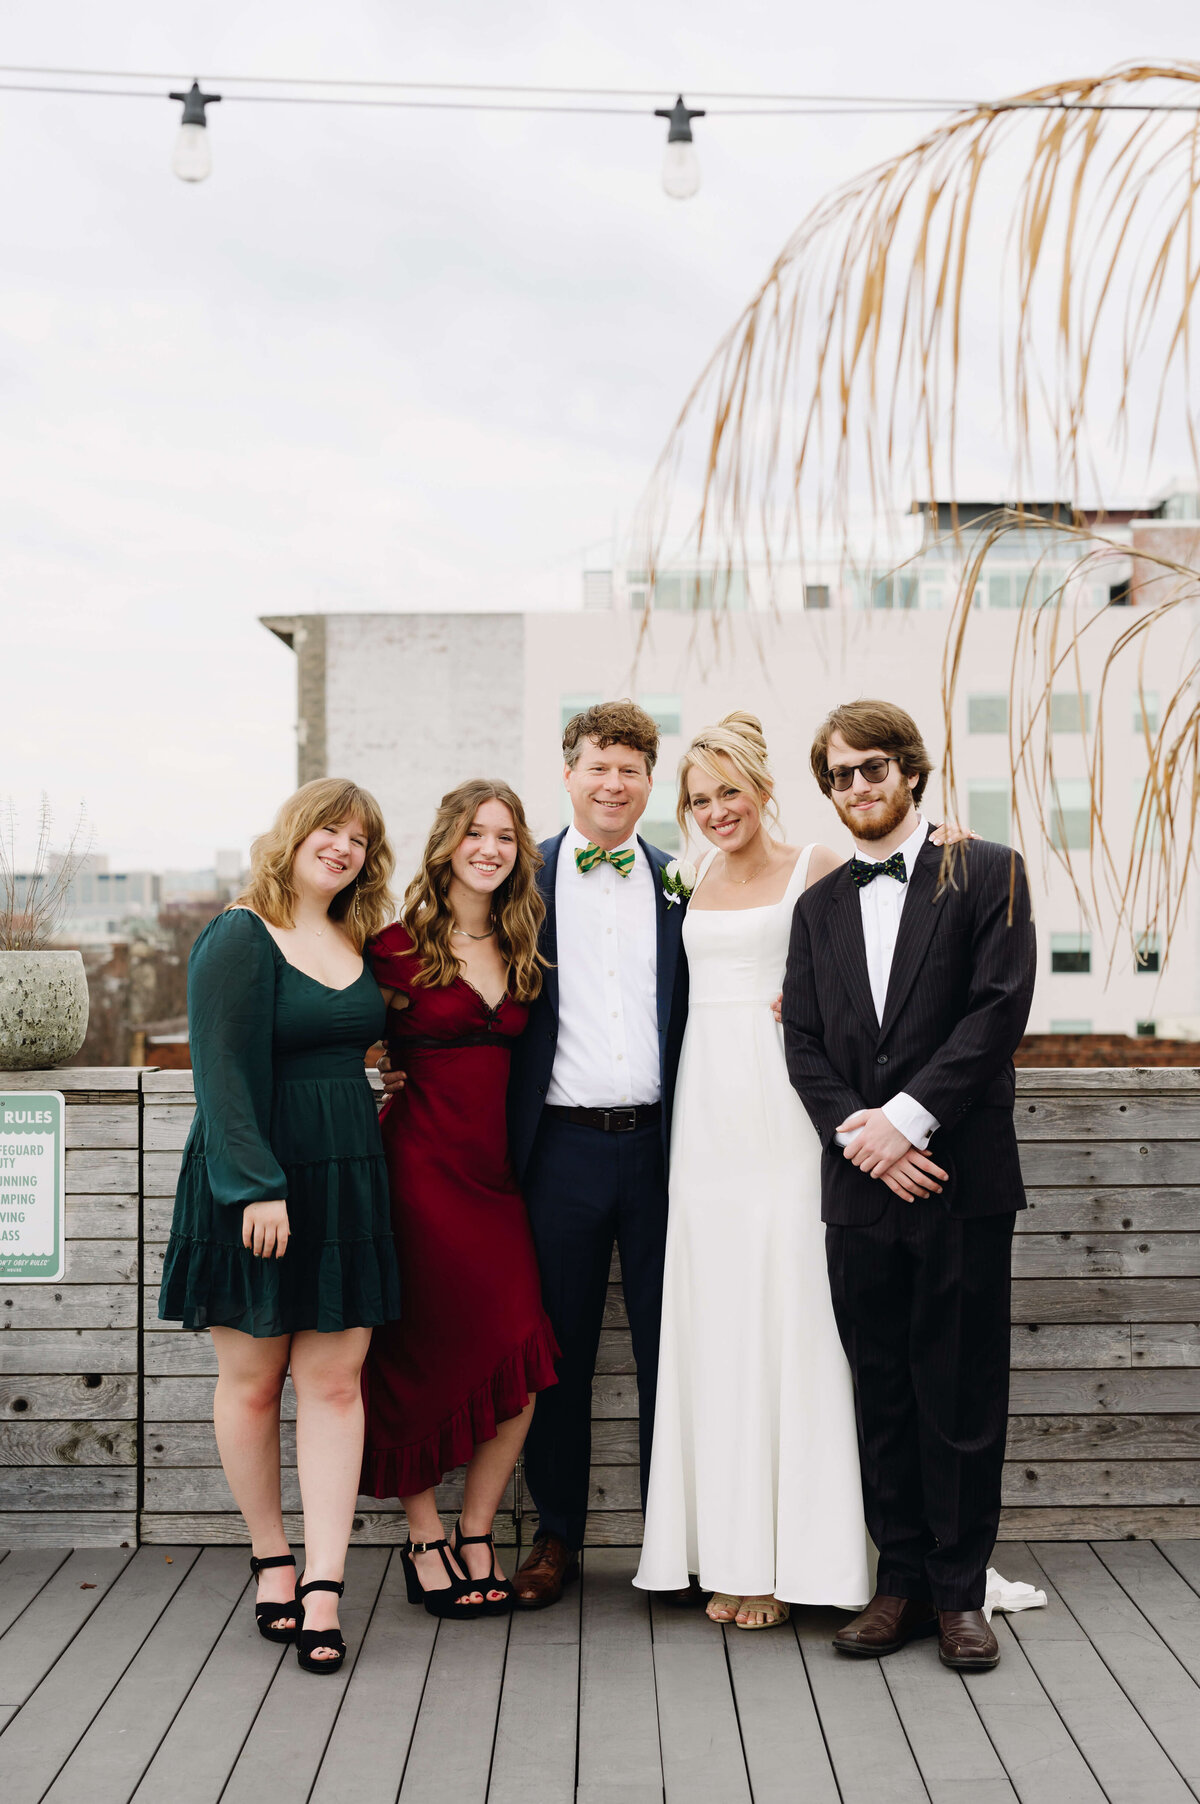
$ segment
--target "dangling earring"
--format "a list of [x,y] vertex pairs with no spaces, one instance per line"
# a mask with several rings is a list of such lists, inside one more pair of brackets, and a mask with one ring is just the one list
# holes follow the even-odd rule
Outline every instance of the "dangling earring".
[[356,882],[350,911],[356,926],[361,928],[360,893]]

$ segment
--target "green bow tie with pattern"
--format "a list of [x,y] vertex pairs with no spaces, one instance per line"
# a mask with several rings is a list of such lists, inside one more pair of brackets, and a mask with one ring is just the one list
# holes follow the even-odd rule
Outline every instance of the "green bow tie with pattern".
[[624,877],[629,877],[635,864],[635,852],[631,847],[614,851],[605,850],[594,844],[590,844],[583,848],[576,848],[574,855],[576,864],[579,871],[585,875],[600,863],[608,862]]
[[887,859],[879,862],[864,860],[854,857],[850,860],[849,869],[850,880],[857,887],[861,889],[879,876],[890,876],[905,885],[907,881],[907,873],[903,852],[897,851]]

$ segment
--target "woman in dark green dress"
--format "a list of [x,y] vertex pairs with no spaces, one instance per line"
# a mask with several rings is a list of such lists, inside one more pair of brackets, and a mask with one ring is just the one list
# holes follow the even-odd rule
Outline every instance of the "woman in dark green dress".
[[[400,1299],[385,1162],[363,1054],[384,1033],[384,1004],[361,950],[389,919],[392,857],[376,802],[351,783],[328,779],[307,784],[283,806],[271,830],[254,843],[248,889],[198,938],[189,962],[188,1004],[197,1111],[183,1160],[160,1294],[159,1317],[212,1331],[219,1364],[213,1419],[225,1474],[250,1531],[260,1630],[271,1640],[297,1640],[300,1663],[310,1671],[336,1671],[345,1656],[336,1611],[363,1455],[363,1416],[360,1375],[373,1327],[399,1315]],[[281,1511],[279,1399],[290,1367],[297,1403],[296,1439],[308,1585],[297,1588]]]

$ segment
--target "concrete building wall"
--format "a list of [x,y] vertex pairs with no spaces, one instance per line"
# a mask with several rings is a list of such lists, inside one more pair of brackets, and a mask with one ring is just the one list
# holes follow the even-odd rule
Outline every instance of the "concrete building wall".
[[402,888],[418,863],[438,801],[456,783],[474,776],[503,776],[521,792],[523,783],[524,659],[525,620],[521,615],[336,614],[325,617],[324,651],[325,669],[324,706],[325,774],[351,777],[373,791],[383,808],[397,857],[397,887]]

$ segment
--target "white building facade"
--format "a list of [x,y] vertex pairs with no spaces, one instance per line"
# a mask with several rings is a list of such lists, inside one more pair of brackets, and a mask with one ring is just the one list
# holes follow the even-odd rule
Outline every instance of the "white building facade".
[[[662,748],[644,832],[659,845],[676,850],[676,771],[688,738],[734,709],[749,709],[764,722],[786,835],[796,845],[817,839],[848,851],[848,837],[809,772],[812,730],[834,704],[875,695],[897,701],[916,718],[937,767],[924,810],[933,819],[945,813],[942,670],[958,568],[943,555],[926,556],[900,572],[790,583],[769,613],[740,607],[736,578],[670,571],[652,592],[636,573],[588,572],[581,608],[564,613],[373,613],[274,617],[263,622],[297,654],[299,777],[336,774],[361,782],[380,799],[397,852],[399,888],[414,871],[439,797],[468,776],[501,776],[519,790],[538,836],[555,832],[567,819],[560,744],[564,721],[594,701],[632,695],[659,721]],[[1200,1034],[1200,968],[1194,919],[1181,920],[1162,971],[1164,948],[1146,921],[1118,935],[1111,905],[1081,913],[1067,868],[1039,843],[1026,849],[1038,920],[1040,973],[1030,1031]],[[989,839],[1011,841],[1009,671],[1030,568],[1048,592],[1062,577],[1040,537],[989,561],[970,619],[952,715],[958,814]],[[1083,711],[1072,676],[1052,706],[1055,793],[1046,812],[1083,892],[1091,890],[1086,774],[1105,660],[1135,615],[1128,602],[1131,562],[1128,556],[1090,565],[1082,605],[1095,613],[1080,656]],[[1139,681],[1136,657],[1119,666],[1105,687],[1105,835],[1127,856],[1148,765],[1142,709],[1152,728],[1193,658],[1198,604],[1189,601],[1156,627]],[[719,617],[711,611],[714,588],[730,604]]]

